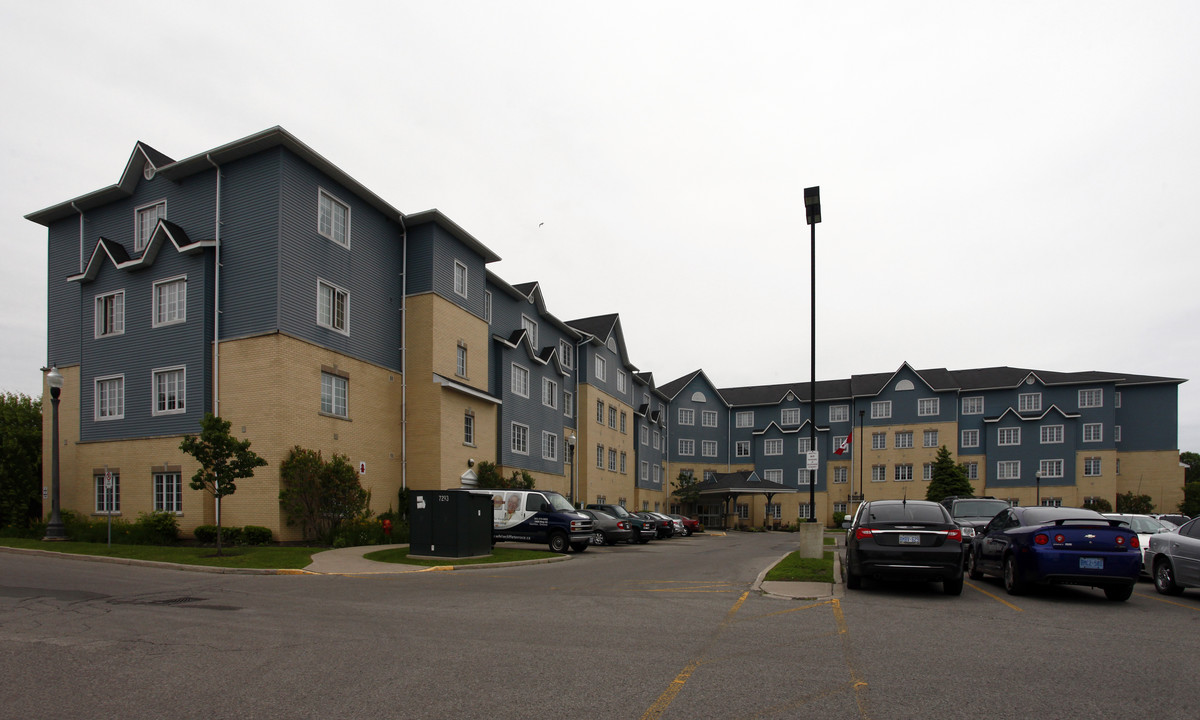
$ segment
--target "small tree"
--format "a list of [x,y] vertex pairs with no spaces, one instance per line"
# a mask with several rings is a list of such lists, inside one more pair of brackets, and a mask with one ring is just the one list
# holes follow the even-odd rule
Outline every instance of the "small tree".
[[1136,495],[1131,491],[1126,493],[1118,494],[1116,500],[1116,513],[1146,514],[1152,512],[1154,507],[1152,499],[1149,495]]
[[370,516],[370,493],[362,488],[357,472],[346,456],[337,453],[327,462],[319,451],[313,451],[295,446],[280,466],[281,483],[280,502],[289,526],[300,525],[303,538],[332,544],[342,523],[365,519]]
[[220,505],[221,498],[236,493],[236,480],[253,476],[255,468],[267,465],[267,461],[249,449],[251,444],[250,440],[238,440],[229,433],[231,422],[207,412],[201,422],[200,436],[186,435],[180,445],[180,450],[196,459],[200,467],[193,476],[190,485],[191,489],[208,491],[215,499],[218,532],[216,538],[217,555],[222,555]]
[[1105,498],[1096,497],[1084,503],[1082,507],[1085,509],[1093,510],[1097,512],[1105,513],[1109,513],[1113,512],[1111,503]]
[[679,499],[680,503],[686,506],[695,507],[699,500],[699,482],[692,473],[680,472],[677,478],[671,484],[673,489],[671,495]]
[[478,462],[476,467],[477,487],[484,489],[533,489],[535,481],[533,477],[528,471],[521,469],[513,471],[510,477],[504,477],[499,471],[495,464],[487,461]]
[[1200,515],[1200,482],[1190,482],[1184,484],[1184,499],[1178,506],[1179,512],[1190,517],[1195,517]]
[[966,468],[961,464],[956,464],[951,456],[947,446],[943,445],[938,452],[932,470],[931,481],[927,489],[926,499],[931,501],[938,502],[948,496],[973,497],[973,489],[967,476]]
[[1193,452],[1184,452],[1180,454],[1180,462],[1188,467],[1185,472],[1185,486],[1187,483],[1200,482],[1200,454]]
[[37,507],[41,493],[42,427],[41,401],[21,394],[2,393],[0,397],[0,527],[11,526],[25,529],[29,527],[31,511]]

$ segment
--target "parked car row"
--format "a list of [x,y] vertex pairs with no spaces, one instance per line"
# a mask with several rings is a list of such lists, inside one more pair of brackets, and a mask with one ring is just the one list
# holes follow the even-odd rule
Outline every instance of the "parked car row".
[[611,545],[624,541],[632,543],[646,543],[653,539],[667,539],[677,535],[690,536],[699,526],[698,522],[679,515],[671,515],[650,511],[630,511],[621,505],[609,504],[589,504],[581,511],[593,519],[595,529],[592,542],[597,545]]

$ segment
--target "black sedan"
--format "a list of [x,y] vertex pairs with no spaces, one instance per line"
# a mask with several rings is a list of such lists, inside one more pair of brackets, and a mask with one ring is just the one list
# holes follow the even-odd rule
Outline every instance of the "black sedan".
[[847,530],[847,561],[846,584],[849,589],[859,589],[864,577],[890,579],[940,581],[946,595],[960,595],[963,589],[962,542],[961,531],[943,505],[929,501],[881,500],[863,503],[852,520],[842,524]]
[[970,579],[977,580],[988,574],[1002,577],[1008,594],[1020,595],[1035,583],[1083,585],[1101,588],[1110,600],[1125,601],[1131,596],[1141,568],[1142,560],[1138,535],[1118,520],[1111,520],[1094,511],[1074,508],[1036,507],[1012,507],[1001,512],[973,538],[968,564]]

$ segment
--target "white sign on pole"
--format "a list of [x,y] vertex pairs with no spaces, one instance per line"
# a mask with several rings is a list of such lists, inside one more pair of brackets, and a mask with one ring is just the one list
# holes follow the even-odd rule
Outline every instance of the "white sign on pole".
[[818,469],[819,461],[819,450],[811,450],[806,452],[806,470],[814,471]]
[[113,485],[113,477],[111,471],[106,471],[104,477],[104,487],[107,489],[112,489]]

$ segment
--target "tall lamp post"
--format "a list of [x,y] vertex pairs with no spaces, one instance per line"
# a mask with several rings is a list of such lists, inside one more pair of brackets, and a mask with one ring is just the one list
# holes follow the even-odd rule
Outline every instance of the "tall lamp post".
[[1040,487],[1041,473],[1040,471],[1035,474],[1036,492],[1036,505],[1040,507]]
[[[816,316],[816,292],[815,288],[816,276],[816,254],[815,225],[821,221],[819,186],[803,189],[807,223],[811,231],[811,265],[810,340],[811,353],[810,362],[810,451],[816,451],[816,374],[815,370],[816,354],[816,334],[815,330]],[[815,515],[815,500],[816,466],[809,468],[809,513],[808,522],[813,523],[817,522]]]
[[56,366],[52,366],[46,377],[50,390],[52,410],[51,453],[51,497],[52,513],[46,528],[44,540],[53,541],[61,541],[67,539],[60,513],[60,461],[59,438],[59,406],[61,390],[64,384],[63,376],[58,372]]
[[577,462],[576,447],[577,437],[573,431],[567,438],[571,465],[570,492],[570,501],[574,507],[576,504],[575,471]]

